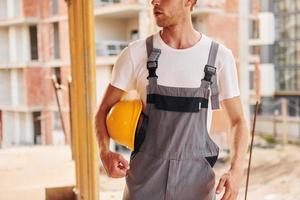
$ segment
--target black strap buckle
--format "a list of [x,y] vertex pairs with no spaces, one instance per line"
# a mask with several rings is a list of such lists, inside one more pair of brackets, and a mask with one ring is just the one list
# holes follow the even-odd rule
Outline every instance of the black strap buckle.
[[204,80],[211,82],[212,82],[211,79],[212,76],[216,74],[216,67],[208,65],[205,65],[204,73],[205,72]]
[[156,61],[147,61],[147,66],[148,70],[150,68],[157,68],[158,66],[158,61],[154,60]]
[[149,74],[147,78],[148,79],[152,77],[158,77],[156,74],[156,70],[158,66],[158,62],[157,60],[153,61],[149,61],[148,59],[147,63],[147,67]]

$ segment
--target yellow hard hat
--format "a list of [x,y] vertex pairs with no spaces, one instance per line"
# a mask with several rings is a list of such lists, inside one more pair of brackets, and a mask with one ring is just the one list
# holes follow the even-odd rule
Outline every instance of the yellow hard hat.
[[106,124],[109,135],[115,142],[122,145],[127,147],[128,148],[133,151],[134,149],[135,134],[140,115],[142,111],[142,102],[139,98],[134,100],[122,100],[118,102],[112,107],[107,115],[106,120]]

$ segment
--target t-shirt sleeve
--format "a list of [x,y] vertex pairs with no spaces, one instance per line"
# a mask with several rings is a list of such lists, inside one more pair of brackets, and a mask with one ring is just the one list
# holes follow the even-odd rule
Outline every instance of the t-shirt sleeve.
[[217,74],[219,90],[219,101],[226,99],[232,98],[240,95],[240,92],[238,82],[237,69],[234,57],[231,50],[227,49],[221,53],[225,53],[221,56],[220,63],[220,68],[218,73]]
[[125,47],[121,52],[117,58],[112,70],[112,76],[110,82],[111,85],[127,92],[135,88],[134,68],[134,66],[130,52],[130,51],[129,47]]

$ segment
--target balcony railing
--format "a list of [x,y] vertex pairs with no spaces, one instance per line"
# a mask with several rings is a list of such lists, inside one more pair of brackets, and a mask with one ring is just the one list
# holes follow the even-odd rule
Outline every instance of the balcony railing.
[[118,55],[124,48],[128,46],[128,42],[126,41],[114,41],[104,40],[106,41],[96,42],[96,54],[98,57],[101,56],[111,56]]
[[127,4],[134,3],[138,3],[138,1],[136,0],[95,0],[94,3],[95,7],[101,6],[105,6],[109,5],[122,3]]

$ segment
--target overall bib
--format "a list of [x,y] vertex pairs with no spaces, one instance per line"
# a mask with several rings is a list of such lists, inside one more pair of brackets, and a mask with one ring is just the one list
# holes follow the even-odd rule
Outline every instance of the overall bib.
[[213,167],[219,155],[219,148],[209,136],[207,128],[207,113],[209,97],[211,97],[211,103],[212,109],[219,109],[218,89],[217,84],[215,62],[218,49],[218,44],[213,41],[211,44],[208,61],[205,67],[205,76],[201,81],[201,85],[196,88],[170,87],[157,84],[157,78],[156,71],[161,50],[153,47],[153,36],[149,36],[146,41],[147,51],[148,56],[147,67],[149,74],[147,78],[149,82],[147,86],[147,102],[145,112],[141,122],[141,126],[138,130],[135,142],[135,150],[131,153],[130,160],[130,168],[127,172],[126,177],[126,183],[123,195],[123,200],[215,200],[215,174]]

